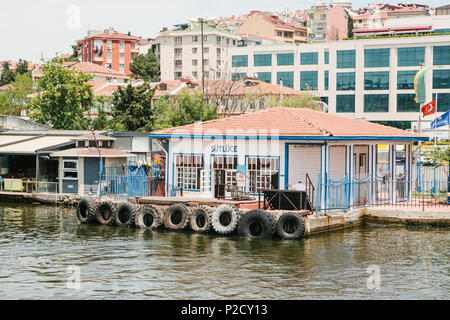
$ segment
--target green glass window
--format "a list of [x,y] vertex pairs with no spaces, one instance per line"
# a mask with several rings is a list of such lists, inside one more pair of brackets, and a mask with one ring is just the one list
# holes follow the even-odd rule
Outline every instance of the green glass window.
[[337,53],[337,68],[354,68],[355,66],[355,50],[338,50]]
[[369,121],[371,122],[380,124],[397,128],[405,130],[406,129],[411,129],[411,121]]
[[316,52],[305,52],[300,54],[301,60],[301,65],[314,65],[318,64],[318,53]]
[[280,84],[280,79],[284,80],[283,81],[283,86],[293,88],[294,84],[293,77],[294,77],[294,73],[292,72],[277,72],[277,84]]
[[317,90],[318,84],[318,72],[316,71],[301,71],[300,76],[300,90]]
[[437,103],[437,112],[445,112],[449,110],[450,110],[450,93],[438,93],[436,98],[436,93],[433,93],[433,99],[436,99],[437,97],[436,105]]
[[336,90],[338,91],[355,90],[355,73],[353,72],[340,72],[336,74]]
[[433,64],[436,65],[450,65],[450,46],[434,46],[433,49]]
[[255,54],[254,57],[254,66],[271,66],[272,64],[272,54]]
[[278,66],[289,65],[294,65],[294,54],[292,53],[279,53],[281,54],[277,54],[277,64]]
[[365,68],[371,67],[389,67],[389,60],[390,50],[389,48],[386,48],[382,49],[365,49],[364,52]]
[[389,110],[389,95],[387,94],[367,94],[365,95],[364,96],[364,112],[388,112]]
[[324,90],[329,90],[329,72],[330,71],[326,70],[324,72]]
[[355,112],[355,95],[337,95],[336,98],[336,111],[337,113],[350,112]]
[[419,112],[419,104],[415,102],[414,97],[415,99],[415,94],[398,94],[397,97],[397,112]]
[[425,63],[425,48],[423,47],[409,47],[407,48],[399,48],[398,51],[398,66],[418,66],[420,62],[421,63]]
[[414,78],[417,72],[417,70],[414,70],[410,71],[398,71],[397,76],[397,89],[401,90],[402,89],[414,89]]
[[232,56],[232,67],[248,67],[248,56],[246,55],[236,55]]
[[441,89],[450,88],[450,69],[441,69],[443,70],[437,69],[439,70],[433,70],[433,88],[436,89]]
[[324,56],[325,64],[329,64],[329,51],[325,51],[324,54]]
[[383,71],[381,72],[365,72],[364,75],[364,89],[367,90],[385,90],[389,89],[389,72],[387,71]]
[[259,72],[257,73],[258,75],[257,79],[261,81],[268,82],[266,83],[271,83],[271,72]]
[[231,79],[232,77],[232,81],[237,81],[246,76],[246,73],[233,73]]

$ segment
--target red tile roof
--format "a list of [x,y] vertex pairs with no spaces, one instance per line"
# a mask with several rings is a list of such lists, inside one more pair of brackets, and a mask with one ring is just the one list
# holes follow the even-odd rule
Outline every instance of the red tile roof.
[[5,84],[7,85],[0,86],[0,91],[6,91],[12,89],[14,89],[14,85],[12,84]]
[[398,137],[407,139],[425,137],[425,136],[407,131],[362,120],[352,119],[308,109],[298,108],[272,108],[266,110],[214,120],[204,122],[200,125],[194,124],[152,132],[152,134],[176,135],[177,134],[193,134],[244,135],[255,136],[259,135],[280,136],[290,136],[357,137],[364,136],[380,138],[385,137]]
[[134,157],[135,155],[125,151],[115,149],[101,148],[100,148],[74,148],[55,152],[50,155],[53,157],[71,157],[75,156],[84,157],[99,157],[99,153],[98,149],[99,149],[102,157],[116,157],[121,158],[130,157]]

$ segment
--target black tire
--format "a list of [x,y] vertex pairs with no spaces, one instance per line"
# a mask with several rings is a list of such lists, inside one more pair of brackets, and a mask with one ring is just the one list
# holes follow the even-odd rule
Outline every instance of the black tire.
[[207,206],[199,206],[192,211],[190,219],[190,225],[192,230],[196,232],[209,232],[212,226],[211,223],[213,210],[211,207]]
[[222,204],[216,208],[213,212],[211,222],[213,229],[219,234],[224,235],[233,233],[237,228],[239,222],[240,216],[239,209],[235,206],[227,204]]
[[96,219],[95,213],[96,205],[96,199],[94,198],[81,198],[78,203],[76,210],[77,217],[80,222],[83,223],[90,223],[95,221]]
[[305,231],[305,225],[302,216],[296,213],[292,212],[287,212],[282,214],[279,218],[277,222],[277,232],[282,239],[289,240],[295,240],[300,238],[304,235]]
[[155,230],[159,228],[162,224],[162,223],[159,212],[157,208],[151,205],[144,205],[140,207],[135,219],[135,223],[138,228],[149,230]]
[[273,235],[276,230],[276,226],[274,218],[266,211],[257,209],[249,211],[242,216],[239,223],[238,232],[239,236],[244,237],[255,239],[270,239]]
[[123,227],[134,227],[135,225],[135,218],[137,214],[138,210],[137,206],[128,202],[124,202],[119,204],[115,213],[115,217],[114,218],[117,225]]
[[96,208],[95,212],[97,220],[100,224],[107,225],[113,225],[115,221],[115,218],[117,209],[116,205],[112,202],[107,200],[100,200],[97,205]]
[[167,208],[164,213],[164,224],[167,229],[179,231],[185,229],[189,224],[190,212],[188,208],[183,204],[173,204]]

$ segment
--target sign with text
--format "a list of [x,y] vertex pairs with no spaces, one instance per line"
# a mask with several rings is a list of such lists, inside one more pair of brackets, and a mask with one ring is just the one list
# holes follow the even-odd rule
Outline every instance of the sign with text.
[[233,152],[237,153],[238,149],[238,147],[234,145],[211,145],[211,152],[214,153],[220,153]]

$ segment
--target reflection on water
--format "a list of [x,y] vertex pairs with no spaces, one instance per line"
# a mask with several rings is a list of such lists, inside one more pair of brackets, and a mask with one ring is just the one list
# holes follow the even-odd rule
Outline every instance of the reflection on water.
[[[408,229],[401,227],[363,227],[313,236],[299,241],[264,240],[249,240],[236,237],[221,237],[213,235],[159,231],[155,232],[95,225],[82,225],[77,222],[74,208],[4,204],[0,208],[0,298],[12,299],[43,298],[69,299],[76,298],[118,299],[123,298],[180,299],[361,299],[365,298],[388,299],[446,299],[450,298],[449,281],[449,230]],[[381,271],[381,287],[375,290],[367,288],[367,267],[377,264]],[[71,275],[67,268],[74,265],[80,268],[80,289],[68,288],[67,281]]]

